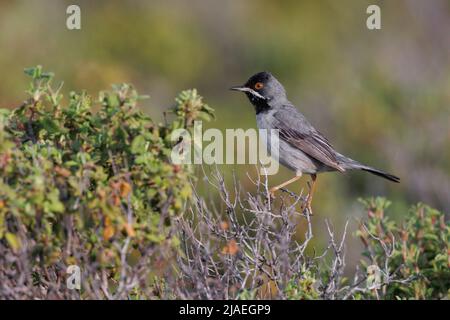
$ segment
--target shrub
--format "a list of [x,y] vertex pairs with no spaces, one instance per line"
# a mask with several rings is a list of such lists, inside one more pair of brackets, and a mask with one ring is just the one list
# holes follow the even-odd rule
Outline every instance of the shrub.
[[[444,214],[423,204],[414,205],[407,214],[407,220],[399,225],[389,218],[385,213],[391,202],[381,198],[376,198],[363,201],[368,211],[369,220],[366,225],[362,225],[357,234],[361,239],[365,247],[364,256],[368,258],[368,263],[363,264],[366,270],[371,266],[378,274],[377,284],[373,285],[373,290],[365,297],[375,297],[381,294],[386,299],[406,298],[423,299],[439,299],[448,298],[450,294],[450,226],[445,220]],[[411,281],[395,281],[392,277],[398,277]]]
[[[24,70],[32,79],[28,92],[30,98],[13,111],[0,110],[0,292],[2,298],[61,297],[76,297],[76,291],[65,290],[66,266],[78,265],[83,272],[82,297],[101,298],[124,297],[140,282],[146,283],[147,274],[152,271],[150,257],[155,257],[154,250],[158,249],[161,256],[157,262],[164,263],[177,241],[170,233],[170,219],[184,211],[184,207],[191,194],[189,179],[193,174],[189,168],[171,164],[169,158],[172,148],[171,133],[178,128],[189,128],[194,120],[205,116],[212,111],[194,90],[182,92],[171,111],[174,115],[173,122],[158,125],[137,109],[137,104],[143,98],[128,84],[114,85],[112,91],[100,92],[97,102],[89,94],[71,92],[66,107],[59,87],[55,88],[50,84],[54,74],[43,72],[41,66]],[[130,254],[137,262],[129,263]]]
[[[208,205],[208,201],[196,195],[191,215],[177,218],[179,238],[182,244],[183,254],[178,256],[179,275],[179,286],[174,287],[174,296],[201,299],[238,299],[261,298],[290,299],[442,299],[450,297],[449,225],[443,213],[421,204],[413,207],[403,215],[408,220],[400,225],[387,216],[388,201],[382,198],[371,199],[363,201],[368,213],[367,220],[360,223],[360,229],[355,235],[360,238],[365,248],[362,259],[355,272],[343,272],[346,265],[346,245],[348,225],[338,234],[327,220],[325,233],[328,237],[328,245],[321,251],[314,247],[312,225],[319,222],[320,217],[315,215],[311,217],[307,211],[297,211],[305,199],[301,196],[288,192],[288,196],[282,196],[281,203],[272,203],[268,194],[267,182],[256,180],[256,193],[252,194],[244,192],[237,181],[230,189],[226,186],[223,177],[217,172],[207,179],[212,187],[220,192],[221,205]],[[306,230],[303,239],[299,240],[298,230]]]

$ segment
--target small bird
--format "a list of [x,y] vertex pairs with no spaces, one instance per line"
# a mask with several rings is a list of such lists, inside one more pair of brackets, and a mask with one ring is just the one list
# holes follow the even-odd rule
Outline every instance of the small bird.
[[333,171],[343,172],[353,169],[358,169],[366,171],[397,183],[401,180],[393,175],[360,163],[337,152],[326,138],[310,124],[307,120],[287,98],[285,89],[279,81],[269,72],[259,72],[251,77],[244,85],[231,87],[230,90],[240,91],[245,93],[255,108],[258,128],[270,130],[274,129],[278,130],[278,148],[272,148],[275,142],[268,138],[266,142],[269,153],[283,165],[296,173],[295,177],[281,184],[270,189],[271,197],[279,189],[298,180],[304,174],[311,175],[310,189],[306,202],[306,207],[311,214],[311,205],[317,174],[322,172]]

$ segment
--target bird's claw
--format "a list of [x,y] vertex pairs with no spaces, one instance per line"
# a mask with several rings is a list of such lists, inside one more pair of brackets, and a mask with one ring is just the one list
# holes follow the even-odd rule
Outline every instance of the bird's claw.
[[311,204],[307,199],[307,203],[301,206],[301,210],[302,214],[303,214],[307,215],[312,216],[313,214],[311,206]]
[[267,194],[267,197],[265,197],[264,202],[265,204],[272,203],[275,199],[275,191],[273,191],[269,190]]
[[270,189],[269,192],[269,196],[271,200],[275,199],[276,198],[275,194],[276,190],[272,189]]

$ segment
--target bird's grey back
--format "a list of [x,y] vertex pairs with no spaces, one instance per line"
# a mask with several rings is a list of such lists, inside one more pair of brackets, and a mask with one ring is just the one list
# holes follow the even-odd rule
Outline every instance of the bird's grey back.
[[[270,130],[275,129],[279,129],[280,127],[293,129],[302,134],[309,135],[307,134],[315,133],[319,134],[315,129],[301,113],[301,112],[289,102],[285,102],[284,104],[273,107],[263,112],[257,114],[257,125],[259,129],[265,129]],[[298,174],[303,173],[307,173],[311,174],[328,169],[322,164],[303,152],[299,149],[293,147],[283,139],[278,139],[278,150],[274,149],[270,136],[267,141],[265,141],[270,154],[278,161],[285,166],[294,171]]]
[[318,132],[303,115],[298,109],[289,102],[283,104],[275,108],[274,108],[276,112],[273,114],[280,124],[288,128],[294,129],[300,133],[306,133]]

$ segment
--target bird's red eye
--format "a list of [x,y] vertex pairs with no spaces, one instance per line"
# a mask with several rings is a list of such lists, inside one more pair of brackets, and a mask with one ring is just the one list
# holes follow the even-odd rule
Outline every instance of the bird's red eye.
[[258,82],[254,85],[255,89],[259,90],[263,88],[264,87],[263,83],[259,82]]

